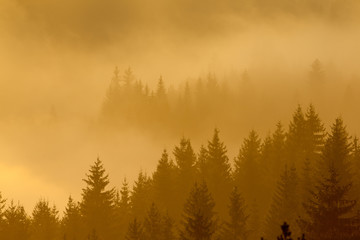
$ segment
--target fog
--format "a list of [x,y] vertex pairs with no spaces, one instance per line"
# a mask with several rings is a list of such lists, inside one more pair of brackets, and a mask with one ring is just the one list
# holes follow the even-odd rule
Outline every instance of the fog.
[[[124,176],[132,181],[141,169],[152,173],[164,147],[171,151],[183,134],[192,139],[196,150],[210,138],[214,127],[219,127],[224,141],[228,144],[230,160],[235,156],[242,140],[250,130],[256,129],[262,137],[274,129],[276,122],[280,120],[287,125],[293,111],[298,104],[307,105],[313,101],[327,127],[338,115],[343,117],[351,134],[359,134],[360,112],[357,108],[360,74],[358,65],[360,58],[359,4],[355,1],[298,1],[293,6],[282,1],[199,1],[195,3],[185,0],[169,1],[61,0],[0,0],[0,154],[0,191],[6,196],[21,202],[29,210],[40,197],[45,197],[62,209],[69,194],[80,199],[80,189],[85,185],[82,181],[89,166],[98,156],[102,159],[114,185],[119,186]],[[122,72],[130,66],[136,77],[155,90],[159,75],[163,76],[167,88],[179,89],[187,81],[194,84],[199,77],[204,78],[210,72],[233,87],[233,81],[247,71],[252,82],[252,107],[244,108],[240,130],[235,134],[231,132],[231,127],[215,121],[206,126],[207,132],[196,133],[182,129],[177,129],[177,134],[164,135],[131,126],[117,130],[99,127],[100,111],[116,65]],[[314,59],[321,59],[327,78],[326,92],[321,96],[311,95],[308,88],[309,72]]]

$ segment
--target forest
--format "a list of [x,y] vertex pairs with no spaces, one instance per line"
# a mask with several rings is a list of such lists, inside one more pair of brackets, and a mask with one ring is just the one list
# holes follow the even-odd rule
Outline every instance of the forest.
[[0,240],[296,240],[360,240],[360,70],[360,0],[150,0],[0,0]]
[[27,213],[20,203],[8,200],[2,195],[0,202],[0,239],[22,240],[77,239],[123,239],[130,240],[149,239],[153,240],[172,239],[204,240],[217,239],[276,239],[281,233],[280,224],[284,233],[281,239],[290,239],[288,227],[294,236],[305,239],[323,240],[338,239],[360,239],[360,223],[359,206],[357,202],[360,191],[360,149],[358,138],[349,135],[345,124],[340,117],[335,119],[330,129],[326,130],[313,105],[308,105],[305,110],[299,105],[294,112],[288,126],[278,123],[271,134],[262,140],[255,130],[251,130],[239,146],[238,155],[231,161],[228,156],[226,144],[221,140],[221,131],[215,128],[209,140],[196,151],[193,147],[190,139],[183,136],[173,149],[165,149],[159,155],[156,170],[150,174],[142,170],[132,185],[125,178],[121,186],[113,186],[101,158],[97,158],[83,178],[84,184],[79,201],[69,196],[65,211],[61,214],[58,208],[45,199],[40,199],[31,213]]

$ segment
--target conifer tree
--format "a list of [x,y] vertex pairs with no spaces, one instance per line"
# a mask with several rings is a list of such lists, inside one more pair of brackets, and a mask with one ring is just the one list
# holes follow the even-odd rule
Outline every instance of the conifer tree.
[[4,212],[6,201],[7,200],[3,198],[1,192],[0,193],[0,235],[3,231],[4,223]]
[[230,199],[229,212],[230,220],[226,223],[225,228],[222,239],[227,240],[243,240],[247,239],[248,232],[247,227],[247,221],[248,217],[245,212],[245,203],[239,192],[237,187],[234,187],[233,191],[231,192]]
[[106,240],[112,238],[114,233],[113,218],[114,220],[114,203],[113,205],[115,190],[112,188],[108,190],[109,178],[106,173],[102,163],[99,158],[95,162],[90,168],[89,173],[84,181],[87,185],[82,192],[82,201],[80,205],[80,209],[84,220],[85,228],[86,232],[89,233],[95,231],[99,238]]
[[[196,156],[192,147],[190,140],[183,137],[180,141],[179,145],[174,147],[173,153],[175,157],[175,163],[177,173],[176,186],[176,191],[178,194],[176,195],[177,199],[177,204],[176,208],[179,210],[184,203],[186,199],[186,195],[190,192],[191,188],[195,181],[196,173]],[[177,216],[181,212],[177,211]]]
[[146,212],[152,201],[152,197],[151,192],[152,183],[151,179],[147,176],[147,174],[142,171],[140,171],[138,177],[133,186],[133,187],[131,195],[131,206],[133,217],[134,217],[138,219],[142,219],[146,216]]
[[217,221],[215,217],[214,207],[215,205],[213,198],[209,192],[205,182],[199,185],[195,183],[185,204],[184,209],[182,223],[182,228],[180,232],[180,240],[211,240],[216,230]]
[[310,159],[311,161],[315,161],[318,159],[325,141],[325,130],[324,126],[315,110],[314,105],[310,104],[305,115],[305,144],[306,158]]
[[83,225],[82,218],[81,216],[79,203],[74,202],[73,198],[70,196],[68,200],[68,202],[64,212],[64,215],[61,222],[62,228],[62,235],[64,240],[77,240],[81,239],[84,235],[83,230]]
[[144,240],[143,232],[143,228],[140,222],[135,218],[134,220],[129,223],[128,230],[125,239],[128,240]]
[[162,236],[162,217],[158,209],[154,203],[152,203],[147,213],[147,215],[144,221],[144,239],[149,240],[161,240]]
[[37,203],[32,213],[31,226],[31,240],[54,240],[58,238],[59,232],[59,225],[58,212],[55,206],[51,207],[49,206],[49,202],[44,200],[37,201]]
[[299,201],[298,196],[298,179],[297,174],[295,168],[290,168],[290,169],[286,166],[284,170],[278,183],[277,189],[273,196],[272,203],[269,212],[267,216],[265,230],[265,236],[269,239],[275,239],[278,234],[277,228],[278,224],[285,220],[291,224],[291,225],[296,226],[296,220],[298,216]]
[[[261,217],[267,202],[267,196],[264,186],[264,179],[261,171],[260,164],[260,146],[261,142],[256,132],[252,130],[244,141],[239,152],[238,156],[235,160],[235,171],[234,173],[235,185],[238,186],[243,195],[245,200],[250,206],[249,228],[252,232],[251,233],[252,235],[256,233],[255,228],[258,228],[257,224],[262,221]],[[259,212],[259,214],[255,214],[254,210]],[[259,220],[254,218],[259,217]]]
[[164,150],[161,158],[158,163],[156,171],[153,174],[153,180],[154,200],[161,209],[165,209],[173,214],[174,214],[174,208],[177,206],[173,203],[176,201],[175,196],[174,188],[175,182],[175,167],[172,161],[169,160],[168,154],[166,150]]
[[175,223],[173,219],[166,213],[167,214],[163,215],[162,222],[162,234],[161,239],[164,240],[174,240],[176,239],[174,231],[174,227]]
[[311,199],[307,202],[303,204],[307,214],[307,218],[300,219],[300,225],[310,239],[328,240],[331,239],[356,239],[360,237],[358,230],[359,224],[355,214],[352,213],[357,201],[349,199],[349,193],[351,189],[352,183],[351,175],[349,171],[350,166],[349,159],[351,151],[351,145],[348,134],[342,120],[339,117],[332,126],[331,131],[327,139],[322,153],[318,171],[318,179],[315,189],[311,194]]
[[119,193],[118,191],[115,198],[115,215],[116,215],[115,219],[117,227],[118,234],[116,234],[120,236],[120,239],[124,239],[126,231],[130,222],[131,213],[131,209],[130,192],[127,180],[126,181],[126,178],[123,180],[122,187]]
[[211,141],[208,141],[208,144],[206,154],[206,158],[202,165],[205,182],[206,182],[213,197],[217,205],[216,209],[223,218],[227,217],[227,205],[228,199],[227,199],[230,194],[232,188],[231,169],[228,158],[227,154],[227,150],[225,144],[220,140],[219,135],[219,130],[215,128],[213,136]]
[[1,237],[1,239],[6,240],[28,240],[30,237],[30,220],[25,211],[23,206],[19,205],[18,203],[16,206],[12,200],[11,202],[7,209],[5,210],[4,215],[4,228]]
[[302,109],[300,105],[299,105],[294,113],[291,121],[289,125],[289,129],[286,138],[286,157],[290,164],[294,164],[295,168],[299,169],[302,165],[302,163],[306,158],[305,152],[306,130],[306,122],[304,114]]

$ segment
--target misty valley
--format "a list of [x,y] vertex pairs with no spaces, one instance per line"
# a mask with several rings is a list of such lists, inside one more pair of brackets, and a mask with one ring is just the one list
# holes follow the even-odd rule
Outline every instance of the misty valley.
[[195,0],[0,0],[0,240],[360,240],[360,0]]

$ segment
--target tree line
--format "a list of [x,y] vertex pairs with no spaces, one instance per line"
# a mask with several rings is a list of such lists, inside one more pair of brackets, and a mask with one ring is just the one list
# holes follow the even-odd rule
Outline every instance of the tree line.
[[[77,201],[70,197],[61,218],[57,208],[44,199],[39,200],[31,214],[26,213],[21,204],[7,201],[0,196],[0,239],[17,240],[89,239],[164,240],[178,239],[185,240],[204,240],[267,239],[275,239],[283,231],[282,239],[290,239],[288,224],[290,224],[294,236],[300,236],[304,233],[308,240],[327,240],[336,239],[351,240],[360,238],[360,221],[358,200],[360,191],[360,149],[357,138],[349,136],[342,118],[337,118],[332,125],[330,131],[326,130],[314,108],[311,104],[304,112],[300,105],[296,109],[286,130],[281,123],[277,124],[274,131],[262,140],[255,130],[251,130],[241,144],[238,154],[232,161],[228,157],[226,145],[221,139],[219,130],[215,129],[210,140],[196,152],[192,146],[190,139],[182,137],[171,153],[167,150],[163,150],[155,171],[150,175],[141,170],[131,187],[125,178],[120,188],[112,187],[102,161],[97,159],[86,174],[81,199]],[[278,228],[284,221],[288,223]]]

